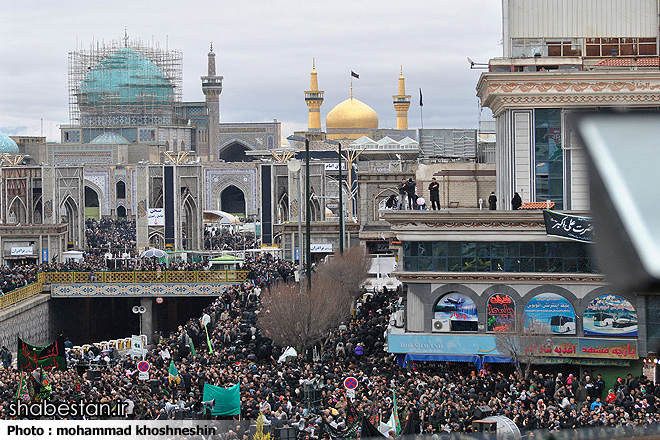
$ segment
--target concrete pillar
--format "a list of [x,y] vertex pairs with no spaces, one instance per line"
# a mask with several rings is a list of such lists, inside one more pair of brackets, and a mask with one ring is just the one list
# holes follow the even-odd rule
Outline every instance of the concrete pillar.
[[153,343],[154,322],[153,309],[153,298],[150,297],[140,298],[140,305],[146,308],[146,312],[141,316],[142,322],[142,334],[147,335],[147,343],[149,344]]

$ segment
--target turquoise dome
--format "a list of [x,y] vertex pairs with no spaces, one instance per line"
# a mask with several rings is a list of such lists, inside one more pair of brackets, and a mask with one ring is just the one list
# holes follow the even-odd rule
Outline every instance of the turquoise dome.
[[129,144],[128,140],[122,136],[116,133],[112,132],[105,132],[100,135],[94,138],[89,144]]
[[6,154],[15,154],[19,153],[19,148],[15,141],[5,134],[0,132],[0,152]]
[[79,105],[83,108],[89,106],[118,104],[118,106],[137,105],[144,103],[171,103],[174,99],[174,86],[167,76],[157,65],[140,53],[131,48],[122,48],[101,61],[87,73],[78,90]]

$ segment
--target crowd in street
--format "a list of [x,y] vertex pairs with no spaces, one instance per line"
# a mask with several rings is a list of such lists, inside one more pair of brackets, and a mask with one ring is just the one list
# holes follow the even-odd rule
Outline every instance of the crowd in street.
[[[401,424],[412,413],[421,432],[437,436],[470,431],[475,408],[487,404],[495,415],[506,415],[524,432],[534,429],[570,429],[582,427],[633,426],[654,424],[660,420],[660,387],[643,377],[624,377],[611,384],[604,383],[601,377],[566,375],[533,371],[529,378],[521,378],[509,365],[485,366],[480,370],[467,363],[413,363],[407,368],[400,367],[395,357],[387,352],[385,334],[392,312],[397,306],[400,293],[387,291],[357,301],[354,313],[343,325],[333,331],[326,344],[281,362],[279,358],[286,348],[275,345],[259,328],[257,318],[262,312],[260,299],[269,293],[269,285],[287,280],[294,269],[290,264],[265,255],[246,262],[251,274],[249,282],[229,288],[205,308],[202,315],[190,319],[169,335],[162,335],[146,355],[152,366],[151,380],[146,383],[138,380],[135,360],[125,357],[104,367],[99,381],[84,380],[77,391],[75,371],[51,372],[52,402],[82,399],[89,402],[116,399],[129,403],[132,410],[128,417],[139,419],[165,419],[175,417],[176,411],[188,411],[201,400],[205,382],[224,388],[241,383],[241,418],[254,420],[261,411],[273,426],[289,425],[299,430],[299,438],[317,438],[324,422],[336,429],[346,428],[348,407],[343,381],[350,374],[360,382],[353,408],[371,419],[376,426],[390,418],[395,393]],[[7,404],[15,397],[19,374],[11,368],[0,370],[0,418],[6,418]],[[179,371],[180,383],[168,381],[168,367],[172,359]],[[201,322],[208,322],[209,346]],[[71,360],[88,361],[79,355],[71,355]],[[101,359],[101,353],[87,353],[91,358]]]
[[118,257],[125,253],[135,256],[136,246],[136,224],[135,220],[123,219],[103,219],[99,220],[91,219],[85,220],[85,234],[87,249],[87,253],[94,255],[102,255],[108,252]]
[[[82,261],[69,260],[61,262],[55,258],[46,263],[19,263],[0,267],[0,296],[20,287],[36,282],[39,272],[51,272],[74,271],[97,272],[110,270],[121,271],[146,270],[150,271],[167,270],[179,271],[212,270],[208,257],[188,262],[176,258],[168,259],[140,258],[136,251],[136,232],[134,220],[120,219],[103,219],[99,221],[88,218],[85,222],[85,234],[87,246]],[[231,234],[219,228],[210,228],[205,231],[205,250],[238,250],[249,249],[255,246],[255,233]],[[254,269],[262,273],[262,269]]]
[[226,229],[218,227],[212,227],[204,229],[204,249],[209,250],[241,250],[254,248],[256,244],[255,235],[253,232],[245,232],[233,233]]

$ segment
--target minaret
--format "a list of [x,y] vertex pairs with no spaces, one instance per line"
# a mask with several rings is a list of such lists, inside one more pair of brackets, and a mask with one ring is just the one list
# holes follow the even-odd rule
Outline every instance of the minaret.
[[324,91],[320,91],[318,87],[317,73],[315,69],[315,61],[313,58],[313,68],[311,72],[310,86],[310,90],[305,91],[305,99],[306,103],[309,108],[308,123],[308,130],[320,132],[321,130],[321,123],[320,108],[323,102],[323,97]]
[[400,76],[398,80],[398,95],[393,95],[393,104],[397,114],[397,130],[407,130],[408,126],[407,113],[410,107],[410,100],[411,96],[405,94],[405,79],[402,72],[402,66]]
[[213,51],[213,47],[211,42],[210,51],[208,54],[208,71],[207,76],[202,76],[202,90],[206,98],[206,104],[209,112],[208,131],[208,141],[206,151],[198,151],[200,156],[204,155],[209,160],[211,161],[217,145],[217,136],[220,119],[219,101],[219,97],[222,91],[222,84],[223,76],[216,75],[215,53]]

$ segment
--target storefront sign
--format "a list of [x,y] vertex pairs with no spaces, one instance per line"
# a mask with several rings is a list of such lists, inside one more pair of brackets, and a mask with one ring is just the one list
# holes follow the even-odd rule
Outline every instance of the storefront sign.
[[310,244],[310,249],[312,253],[331,253],[333,252],[332,248],[333,248],[332,244]]
[[11,256],[32,256],[33,254],[33,248],[32,246],[28,246],[26,247],[11,247],[10,252],[11,252]]
[[492,332],[508,332],[515,331],[515,304],[513,300],[509,295],[499,293],[490,296],[487,302],[487,331]]
[[[337,171],[339,170],[339,166],[338,162],[333,162],[329,163],[325,163],[325,170],[328,171]],[[346,170],[346,163],[342,162],[342,170]]]
[[615,295],[602,295],[595,298],[587,307],[584,314],[583,326],[585,335],[633,336],[638,336],[638,316],[636,310],[628,300],[622,297]]
[[479,355],[483,354],[496,355],[500,354],[496,347],[495,337],[491,335],[456,335],[448,334],[444,335],[414,334],[388,334],[388,348],[390,353],[441,354],[460,354]]
[[[388,348],[391,353],[410,354],[452,354],[475,355],[502,355],[497,349],[495,336],[491,335],[419,334],[388,334]],[[539,356],[552,358],[601,359],[633,360],[638,358],[637,340],[616,340],[601,338],[556,338],[549,343],[541,346],[532,346],[525,349],[530,350],[537,350]]]
[[534,345],[525,348],[526,352],[532,351],[536,351],[538,356],[555,357],[570,357],[591,358],[614,359],[638,359],[637,344],[637,340],[619,340],[586,338],[563,338],[540,346]]
[[434,319],[444,321],[451,325],[451,331],[477,331],[478,315],[477,308],[473,300],[469,297],[459,293],[453,292],[445,295],[438,299],[434,307]]
[[524,311],[524,320],[526,329],[532,329],[537,332],[541,333],[564,334],[576,334],[576,319],[574,309],[570,302],[560,295],[553,293],[543,293],[532,298],[527,304]]
[[165,222],[164,208],[150,208],[148,216],[148,226],[164,226]]

